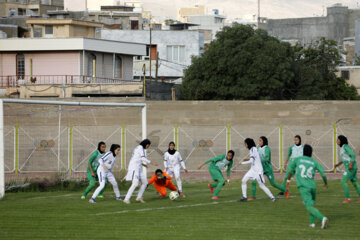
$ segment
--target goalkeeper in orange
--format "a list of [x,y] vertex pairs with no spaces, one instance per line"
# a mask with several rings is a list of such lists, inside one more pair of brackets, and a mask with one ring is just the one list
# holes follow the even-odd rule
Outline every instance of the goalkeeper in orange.
[[165,171],[164,173],[161,169],[157,169],[155,172],[155,173],[151,179],[148,182],[149,185],[154,183],[155,190],[156,189],[159,193],[160,194],[159,198],[163,198],[167,193],[166,187],[167,188],[172,191],[177,191],[179,192],[172,182],[171,181],[171,176],[169,176]]

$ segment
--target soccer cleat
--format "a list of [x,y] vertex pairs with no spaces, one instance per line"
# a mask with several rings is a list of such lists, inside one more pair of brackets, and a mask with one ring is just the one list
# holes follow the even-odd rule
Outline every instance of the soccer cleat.
[[360,200],[358,200],[358,203],[360,203]]
[[136,201],[141,203],[145,203],[145,201],[141,198],[137,198]]
[[289,196],[290,196],[288,191],[287,190],[284,194],[287,200],[288,198],[289,200]]
[[95,199],[91,198],[89,201],[89,203],[96,203]]
[[214,193],[214,190],[212,186],[211,188],[211,184],[208,184],[208,186],[210,189],[211,193]]
[[181,192],[179,192],[179,195],[184,198],[186,198],[186,196]]
[[256,200],[256,197],[249,197],[248,200]]
[[98,195],[98,198],[104,198],[104,196],[102,195]]
[[314,228],[315,228],[316,225],[313,223],[314,224],[310,224],[309,227]]
[[323,229],[327,228],[328,218],[324,217],[323,216],[321,228]]
[[128,200],[123,200],[123,203],[128,204],[130,204],[130,201]]
[[242,197],[236,201],[240,202],[244,202],[247,201],[247,198],[243,197]]
[[120,197],[116,197],[117,202],[118,201],[122,201],[122,198]]
[[351,203],[351,200],[347,198],[342,202],[345,203]]
[[214,196],[210,199],[214,200],[218,200],[218,196]]
[[276,200],[275,196],[274,198],[271,198],[270,200],[271,202],[275,202]]
[[85,199],[85,196],[81,196],[81,199]]
[[277,196],[281,196],[284,195],[284,192],[279,192],[277,195]]

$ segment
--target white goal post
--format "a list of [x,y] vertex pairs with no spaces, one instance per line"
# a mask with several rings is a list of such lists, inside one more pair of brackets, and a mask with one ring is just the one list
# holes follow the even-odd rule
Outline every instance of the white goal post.
[[102,102],[83,102],[61,101],[56,101],[34,100],[10,99],[0,99],[0,200],[5,196],[5,159],[4,152],[5,154],[4,143],[4,110],[3,103],[9,103],[32,104],[39,104],[54,105],[77,106],[95,106],[100,107],[104,106],[109,107],[141,107],[142,109],[141,113],[142,117],[142,139],[145,139],[147,135],[146,107],[146,103],[124,103]]

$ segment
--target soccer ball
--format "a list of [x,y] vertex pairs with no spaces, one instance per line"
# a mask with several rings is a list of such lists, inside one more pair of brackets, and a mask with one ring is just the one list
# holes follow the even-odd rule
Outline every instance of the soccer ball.
[[169,196],[170,200],[177,200],[179,197],[179,193],[177,191],[174,191],[170,192]]

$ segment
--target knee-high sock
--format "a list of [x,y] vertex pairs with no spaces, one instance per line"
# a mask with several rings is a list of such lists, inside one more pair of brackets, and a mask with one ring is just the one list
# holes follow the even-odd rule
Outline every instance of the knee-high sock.
[[258,183],[259,183],[259,187],[264,191],[266,195],[268,195],[271,199],[274,198],[273,194],[271,192],[264,184],[264,182],[263,184],[260,180]]
[[86,196],[95,186],[95,180],[89,180],[89,184],[87,188],[85,190],[82,196]]
[[103,189],[105,186],[105,181],[101,181],[100,184],[96,189],[92,196],[93,199],[95,199]]
[[341,182],[344,192],[346,198],[350,199],[350,197],[349,188],[346,180],[342,179]]
[[216,188],[214,192],[213,196],[218,196],[218,195],[222,188],[225,184],[225,180],[223,179],[221,180],[219,180]]
[[243,180],[242,183],[242,194],[244,198],[247,198],[247,182]]
[[178,177],[177,176],[176,181],[178,188],[178,189],[182,194],[182,181],[180,177]]
[[251,194],[252,192],[251,196],[254,198],[256,198],[256,189],[257,181],[255,180],[252,181],[251,190]]
[[143,197],[143,193],[145,192],[147,186],[147,182],[142,182],[142,186],[141,184],[137,197],[137,199],[138,199]]
[[360,187],[357,181],[356,182],[352,182],[352,183],[356,190],[359,196],[360,196]]
[[112,174],[108,176],[108,181],[112,184],[113,188],[113,190],[117,198],[121,197],[120,196],[120,193],[117,182],[114,176]]
[[133,179],[130,188],[129,188],[125,198],[125,200],[128,200],[126,201],[130,200],[131,197],[135,189],[138,185],[139,181],[138,179]]
[[[309,213],[310,214],[316,217],[320,220],[322,220],[324,216],[322,215],[318,209],[312,206],[306,206],[307,209]],[[310,223],[312,223],[311,221]]]

